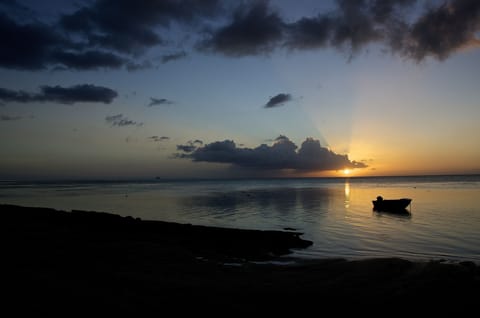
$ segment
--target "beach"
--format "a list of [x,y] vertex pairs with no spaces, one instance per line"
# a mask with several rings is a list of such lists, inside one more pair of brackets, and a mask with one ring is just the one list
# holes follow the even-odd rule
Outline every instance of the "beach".
[[293,231],[260,231],[219,228],[143,220],[106,213],[78,211],[67,212],[43,208],[30,208],[1,204],[2,249],[4,270],[3,286],[7,292],[6,304],[15,308],[17,312],[43,313],[88,312],[126,313],[178,311],[219,312],[226,309],[236,313],[253,313],[257,310],[267,310],[273,313],[298,312],[335,306],[338,312],[353,310],[352,305],[370,309],[393,306],[400,311],[419,307],[429,312],[462,312],[475,307],[480,291],[480,267],[472,262],[447,263],[440,261],[418,262],[397,258],[380,258],[357,260],[335,258],[306,260],[288,257],[290,250],[306,248],[312,243],[302,239],[301,234]]

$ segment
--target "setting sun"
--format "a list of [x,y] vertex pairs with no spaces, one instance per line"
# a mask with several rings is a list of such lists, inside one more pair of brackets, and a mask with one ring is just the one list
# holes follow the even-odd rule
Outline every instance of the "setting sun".
[[351,170],[349,169],[344,169],[343,172],[344,175],[349,175],[351,172]]

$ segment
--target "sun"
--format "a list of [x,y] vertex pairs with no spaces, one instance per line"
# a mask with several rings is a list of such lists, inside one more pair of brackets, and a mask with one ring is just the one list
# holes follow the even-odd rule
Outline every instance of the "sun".
[[343,170],[343,174],[346,175],[350,175],[351,171],[350,169],[346,168]]

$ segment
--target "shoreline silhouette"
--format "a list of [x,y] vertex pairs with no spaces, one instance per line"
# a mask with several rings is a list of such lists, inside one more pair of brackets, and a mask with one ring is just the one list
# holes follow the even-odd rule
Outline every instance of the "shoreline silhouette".
[[292,248],[304,248],[312,243],[302,239],[299,232],[242,230],[143,220],[106,213],[78,211],[67,212],[44,208],[32,208],[9,205],[0,205],[2,213],[3,262],[6,266],[4,286],[8,292],[6,303],[17,308],[16,312],[26,311],[40,313],[82,311],[98,310],[112,313],[165,312],[168,308],[183,312],[185,306],[201,311],[234,310],[241,313],[248,313],[260,309],[278,312],[324,308],[343,302],[354,304],[376,303],[375,307],[394,305],[401,299],[403,309],[417,307],[439,312],[468,310],[475,308],[480,289],[480,267],[472,262],[446,263],[439,261],[417,262],[396,258],[355,260],[335,259],[302,260],[285,257]]

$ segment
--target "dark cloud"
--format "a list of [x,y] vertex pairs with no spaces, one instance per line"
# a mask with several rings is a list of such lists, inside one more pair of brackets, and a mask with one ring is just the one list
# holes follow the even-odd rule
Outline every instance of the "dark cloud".
[[372,42],[380,40],[382,37],[382,32],[377,28],[371,15],[371,11],[369,7],[364,5],[364,1],[348,1],[344,0],[339,2],[339,6],[340,8],[338,16],[333,19],[333,24],[331,42],[332,45],[339,48],[347,48],[353,53],[355,52],[363,46]]
[[17,91],[1,88],[0,89],[0,100],[4,103],[15,102],[22,103],[26,103],[30,102],[35,101],[34,95],[23,91]]
[[320,15],[318,17],[312,18],[308,18],[304,17],[288,26],[288,32],[286,36],[286,41],[284,45],[288,47],[288,48],[301,50],[325,47],[329,44],[333,22],[331,17]]
[[25,118],[22,116],[14,116],[2,114],[0,114],[0,121],[14,121],[19,120]]
[[0,8],[4,7],[7,8],[17,9],[26,10],[26,9],[23,5],[19,4],[16,0],[3,0],[1,1],[0,2]]
[[363,168],[368,167],[363,163],[349,160],[347,155],[340,155],[335,153],[328,149],[321,146],[319,141],[308,137],[297,151],[298,147],[285,136],[282,136],[271,146],[263,144],[255,148],[239,148],[232,140],[219,141],[204,145],[203,147],[189,148],[186,149],[177,147],[178,150],[186,152],[183,154],[177,154],[177,158],[188,158],[196,162],[209,162],[230,164],[241,167],[256,169],[277,170],[288,169],[308,171],[337,170],[348,168]]
[[429,55],[441,60],[446,58],[451,54],[459,49],[469,46],[479,46],[480,42],[476,35],[480,30],[480,1],[474,0],[454,0],[443,4],[439,7],[430,9],[413,24],[404,40],[404,53],[415,60],[420,61]]
[[79,102],[98,102],[108,104],[112,102],[114,98],[118,96],[117,92],[109,88],[87,84],[83,84],[69,87],[53,86],[41,86],[41,93],[29,93],[22,91],[17,91],[1,88],[0,89],[0,101],[7,103],[10,102],[24,103],[39,102],[52,102],[66,104],[73,104]]
[[173,22],[185,24],[194,22],[203,17],[207,17],[217,14],[221,9],[220,1],[214,0],[173,0],[151,1],[111,0],[97,0],[92,5],[84,7],[71,14],[62,16],[61,24],[65,30],[83,35],[91,45],[99,46],[130,54],[137,54],[153,46],[164,43],[163,39],[154,29],[159,26],[167,27]]
[[71,68],[81,70],[104,68],[118,68],[125,64],[128,60],[113,53],[90,49],[84,50],[83,46],[73,43],[64,36],[53,26],[38,22],[21,24],[11,19],[4,13],[0,11],[0,37],[4,44],[0,52],[0,67],[11,69],[28,70],[39,70],[54,66],[58,69],[66,69]]
[[277,13],[271,12],[266,1],[253,1],[249,7],[245,5],[241,6],[235,11],[231,23],[212,32],[209,38],[205,39],[199,46],[202,49],[210,50],[231,56],[237,56],[254,55],[268,53],[281,41],[282,37],[284,23]]
[[159,98],[161,99],[151,97],[150,99],[150,103],[148,105],[149,107],[161,105],[169,105],[174,104],[174,102],[170,100],[163,98]]
[[79,53],[66,51],[57,51],[52,53],[52,57],[55,62],[59,63],[67,68],[82,70],[86,70],[102,68],[113,68],[111,69],[119,68],[125,64],[128,60],[109,52],[95,51],[88,51]]
[[61,36],[50,27],[39,22],[27,24],[19,24],[15,21],[11,19],[4,13],[0,11],[0,38],[3,44],[0,53],[0,66],[5,68],[27,70],[35,70],[45,68],[51,61],[51,52],[57,45],[64,45],[64,41]]
[[423,12],[413,12],[417,0],[335,0],[336,8],[329,12],[321,13],[311,17],[302,17],[296,21],[287,23],[276,13],[271,11],[266,1],[252,2],[237,9],[230,23],[210,32],[210,37],[201,42],[199,47],[229,56],[239,56],[265,54],[282,47],[292,50],[306,50],[326,48],[335,48],[348,53],[350,57],[368,45],[374,43],[380,43],[393,53],[418,61],[430,56],[440,60],[465,47],[480,47],[480,39],[476,36],[480,30],[480,2],[476,0],[452,0],[436,6],[432,5]]
[[328,47],[334,47],[340,49],[347,49],[352,55],[364,46],[374,42],[379,42],[383,41],[390,43],[390,39],[391,29],[398,24],[400,9],[411,6],[415,3],[415,0],[361,0],[355,1],[337,0],[337,9],[328,13],[320,14],[315,17],[304,17],[293,23],[289,24],[287,28],[285,46],[291,49],[301,50]]
[[147,138],[149,140],[155,142],[159,142],[166,141],[170,139],[170,137],[164,136],[151,136]]
[[[186,153],[191,153],[195,151],[201,146],[203,145],[203,141],[198,139],[194,140],[191,140],[186,143],[187,144],[182,145],[178,145],[176,146],[178,151],[182,151]],[[184,157],[184,154],[177,154],[179,158],[180,157]]]
[[[336,0],[331,11],[318,13],[302,17],[295,21],[287,21],[265,1],[228,2],[217,0],[171,0],[155,1],[101,0],[87,2],[66,14],[61,15],[57,21],[41,22],[42,18],[15,0],[0,1],[0,36],[3,44],[0,53],[0,67],[19,70],[64,69],[85,70],[125,68],[130,71],[154,67],[150,60],[137,62],[139,57],[149,49],[159,45],[179,48],[185,45],[177,34],[178,28],[172,31],[171,25],[181,26],[197,44],[197,49],[233,57],[268,54],[278,49],[285,48],[291,51],[333,48],[346,52],[351,56],[372,43],[380,44],[391,52],[416,61],[431,57],[441,60],[466,47],[480,47],[480,41],[477,36],[480,31],[480,2],[476,0],[447,0],[443,3],[433,2],[425,11],[413,11],[418,7],[416,0]],[[186,57],[187,53],[182,50],[159,57],[162,64]],[[230,17],[226,23],[222,23],[225,16]]]
[[11,16],[12,16],[24,19],[27,18],[32,18],[34,15],[33,11],[29,8],[21,4],[14,0],[1,0],[0,3],[0,10],[4,10],[8,11],[10,17]]
[[173,61],[185,58],[187,57],[187,53],[184,51],[181,51],[177,52],[170,54],[163,55],[161,58],[162,64],[164,64]]
[[208,49],[229,56],[239,56],[265,54],[280,47],[299,50],[333,47],[348,50],[353,54],[367,44],[384,40],[388,42],[389,26],[400,17],[400,9],[414,5],[415,0],[337,0],[335,10],[312,17],[303,17],[296,21],[288,23],[282,19],[280,15],[269,8],[267,1],[253,1],[240,6],[236,11],[230,23],[210,32],[210,37],[201,42],[199,48]]
[[196,150],[197,148],[198,147],[193,145],[187,144],[185,145],[177,145],[177,150],[182,151],[188,153],[190,153]]
[[273,140],[278,142],[282,141],[288,141],[289,139],[289,138],[283,135],[279,135],[278,137]]
[[394,18],[397,13],[397,10],[403,8],[411,6],[415,4],[417,0],[375,0],[370,2],[369,9],[375,21],[381,23],[386,23],[390,19]]
[[[265,142],[274,142],[284,140],[289,140],[288,137],[287,137],[283,135],[279,135],[279,136],[273,139],[266,139]],[[239,144],[239,146],[243,146],[243,144]]]
[[113,127],[114,126],[120,127],[129,126],[136,126],[138,127],[143,126],[143,123],[131,120],[122,114],[116,114],[118,115],[105,116],[105,121]]
[[[0,6],[0,37],[4,44],[0,53],[0,67],[27,70],[36,70],[52,67],[58,70],[67,69],[87,70],[101,68],[119,68],[125,66],[129,71],[152,66],[149,64],[138,64],[123,55],[137,55],[151,47],[165,43],[155,29],[159,26],[167,27],[171,22],[191,23],[201,18],[211,16],[221,11],[220,1],[212,0],[197,1],[193,0],[144,1],[140,3],[128,0],[97,0],[70,13],[62,15],[57,23],[41,23],[38,16],[33,19],[13,19],[18,11],[27,12],[25,8],[14,1],[1,1]],[[165,57],[165,62],[183,57],[186,52],[180,52]]]
[[337,0],[338,9],[328,14],[322,14],[314,18],[303,18],[289,25],[285,45],[292,49],[311,49],[330,46],[341,48],[348,48],[352,54],[364,46],[374,42],[382,43],[393,52],[417,61],[421,61],[430,56],[440,60],[444,59],[459,49],[471,46],[480,47],[480,41],[476,35],[480,30],[480,2],[476,0],[454,0],[445,2],[439,6],[432,6],[420,14],[417,19],[410,19],[404,14],[405,9],[412,8],[416,0],[363,0],[355,1]]
[[265,108],[269,108],[278,107],[283,105],[288,102],[292,100],[292,96],[289,94],[283,93],[282,93],[275,95],[276,96],[270,98],[268,102],[264,105]]
[[87,84],[83,84],[65,88],[60,86],[42,86],[42,97],[47,101],[54,101],[65,104],[72,104],[78,102],[99,102],[107,104],[111,103],[118,95],[117,92],[109,88]]
[[63,16],[61,20],[61,24],[66,31],[79,33],[85,37],[90,45],[103,47],[126,53],[136,53],[149,47],[162,43],[162,41],[158,35],[146,25],[146,22],[135,23],[137,15],[131,13],[143,7],[136,2],[128,1],[118,1],[118,7],[116,3],[108,3],[113,1],[97,1],[90,7],[85,7],[77,11],[72,14]]

